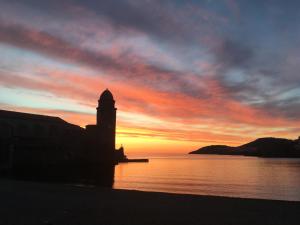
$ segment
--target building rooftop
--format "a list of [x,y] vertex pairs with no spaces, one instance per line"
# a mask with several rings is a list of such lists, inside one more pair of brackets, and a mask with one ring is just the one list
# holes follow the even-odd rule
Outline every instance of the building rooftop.
[[74,127],[78,127],[79,129],[79,126],[69,123],[59,117],[56,117],[45,115],[34,114],[21,112],[12,111],[4,110],[0,110],[0,118],[13,119],[29,120],[33,121],[37,121],[54,123],[58,123]]

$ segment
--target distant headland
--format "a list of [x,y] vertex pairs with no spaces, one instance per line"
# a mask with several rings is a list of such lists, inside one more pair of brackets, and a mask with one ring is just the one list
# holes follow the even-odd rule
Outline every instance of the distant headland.
[[225,145],[214,145],[203,147],[194,151],[188,153],[191,154],[206,154],[227,155],[241,155],[245,156],[268,157],[272,157],[276,158],[280,157],[285,158],[300,158],[300,137],[295,140],[286,139],[282,138],[266,137],[264,138],[260,138],[246,144],[240,146],[234,147],[229,146]]

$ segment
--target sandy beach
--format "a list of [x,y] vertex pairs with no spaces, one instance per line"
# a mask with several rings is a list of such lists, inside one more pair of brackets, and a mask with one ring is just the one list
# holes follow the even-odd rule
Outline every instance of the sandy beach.
[[277,201],[233,198],[189,195],[120,190],[114,190],[96,187],[92,187],[76,186],[68,184],[54,184],[29,182],[9,180],[1,180],[0,183],[0,225],[34,225],[38,224],[67,225],[114,225],[112,224],[129,225],[156,224],[165,225],[170,224],[227,225],[234,224],[238,225],[247,224],[251,225],[258,224],[266,225],[270,224],[287,225],[299,224],[300,216],[300,202]]

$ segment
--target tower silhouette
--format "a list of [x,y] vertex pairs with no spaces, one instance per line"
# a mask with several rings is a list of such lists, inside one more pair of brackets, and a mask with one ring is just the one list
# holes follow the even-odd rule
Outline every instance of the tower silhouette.
[[101,136],[103,147],[109,151],[114,151],[115,149],[115,142],[116,120],[116,114],[115,101],[111,92],[107,89],[101,94],[101,95],[98,101],[97,114],[97,126],[100,128],[101,132]]
[[115,157],[115,144],[116,122],[116,114],[115,101],[111,92],[107,88],[100,96],[98,101],[97,114],[96,118],[97,122],[96,125],[86,125],[86,135],[88,154],[88,160],[89,168],[88,173],[91,181],[101,185],[110,186],[113,184],[114,170],[114,166],[116,162]]

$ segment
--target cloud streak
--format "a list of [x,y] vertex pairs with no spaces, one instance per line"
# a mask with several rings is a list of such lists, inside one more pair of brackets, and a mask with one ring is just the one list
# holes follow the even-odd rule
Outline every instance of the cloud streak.
[[[43,2],[34,0],[23,2],[12,0],[10,4],[0,1],[0,5],[5,9],[0,19],[0,47],[8,53],[0,56],[0,86],[16,93],[22,89],[64,98],[86,108],[88,112],[77,111],[68,113],[59,109],[50,109],[68,120],[83,125],[91,121],[90,113],[94,110],[100,90],[109,87],[115,95],[119,110],[119,135],[123,138],[149,138],[196,143],[239,143],[266,134],[293,137],[298,132],[297,125],[300,120],[299,98],[299,51],[295,49],[300,32],[293,22],[287,18],[279,19],[273,15],[280,14],[280,7],[291,11],[290,18],[298,19],[294,11],[277,3],[267,9],[265,4],[261,4],[259,8],[254,4],[229,0],[214,5],[209,1],[196,2],[154,1],[82,1],[76,0]],[[30,111],[42,112],[47,109],[34,109],[27,105]],[[23,62],[23,53],[27,53],[27,58]],[[252,17],[254,11],[258,17]],[[64,6],[58,8],[58,3]]]

